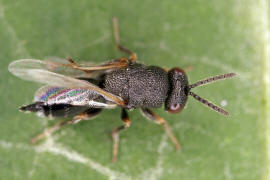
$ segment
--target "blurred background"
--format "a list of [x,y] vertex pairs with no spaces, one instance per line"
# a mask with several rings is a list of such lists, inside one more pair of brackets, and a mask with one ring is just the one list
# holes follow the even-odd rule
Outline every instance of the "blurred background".
[[[265,79],[269,74],[267,67],[269,51],[269,42],[267,38],[269,33],[269,0],[229,0],[225,1],[211,0],[183,0],[165,1],[143,0],[131,1],[59,0],[55,1],[51,0],[0,0],[0,90],[1,94],[0,123],[0,179],[161,179],[215,180],[248,179],[269,179],[268,167],[269,163],[267,152],[267,119],[269,115],[269,101],[266,90],[268,88]],[[26,114],[18,111],[18,107],[32,102],[34,93],[41,85],[19,79],[8,72],[8,64],[14,60],[28,58],[42,59],[52,56],[63,58],[69,56],[78,62],[86,61],[98,63],[125,55],[115,49],[112,33],[112,16],[119,18],[121,44],[136,52],[141,63],[169,68],[176,67],[194,67],[187,74],[191,83],[213,75],[234,72],[239,75],[235,78],[194,89],[195,93],[221,106],[231,113],[228,118],[212,111],[193,99],[189,99],[185,109],[180,114],[169,114],[161,108],[154,111],[167,120],[182,145],[182,152],[175,152],[174,147],[165,134],[163,128],[145,119],[137,109],[129,112],[132,123],[131,127],[120,135],[120,145],[118,163],[111,163],[111,150],[112,142],[109,135],[112,129],[121,125],[120,109],[105,110],[95,119],[64,128],[34,147],[28,143],[31,138],[57,122],[38,117],[34,114]]]

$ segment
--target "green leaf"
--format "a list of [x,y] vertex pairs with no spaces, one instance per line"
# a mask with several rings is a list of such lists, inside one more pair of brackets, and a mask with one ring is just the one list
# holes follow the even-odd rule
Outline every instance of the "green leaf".
[[[270,97],[269,84],[270,71],[269,59],[270,55],[269,34],[269,0],[234,0],[220,1],[214,0],[136,1],[122,1],[26,0],[15,1],[9,0],[0,0],[0,69],[1,93],[0,124],[0,179],[189,179],[244,179],[269,179],[269,131]],[[129,112],[132,123],[131,127],[120,135],[119,161],[113,165],[111,161],[111,139],[109,135],[112,129],[121,125],[120,109],[104,110],[100,116],[91,121],[86,121],[64,128],[34,147],[28,143],[30,139],[56,122],[38,117],[34,114],[25,114],[18,111],[18,106],[31,103],[35,91],[39,86],[33,83],[24,81],[13,76],[7,70],[8,64],[14,60],[28,58],[42,59],[52,56],[64,58],[68,56],[79,62],[85,60],[96,63],[123,56],[114,46],[111,21],[113,16],[119,17],[121,43],[136,52],[141,63],[169,68],[176,67],[194,67],[187,73],[191,83],[210,76],[225,73],[234,72],[239,75],[235,78],[195,89],[194,92],[219,105],[223,104],[230,113],[229,118],[212,111],[193,99],[189,99],[185,109],[179,114],[168,114],[162,108],[154,111],[166,119],[182,146],[182,152],[175,152],[174,147],[161,127],[148,121],[136,110]]]

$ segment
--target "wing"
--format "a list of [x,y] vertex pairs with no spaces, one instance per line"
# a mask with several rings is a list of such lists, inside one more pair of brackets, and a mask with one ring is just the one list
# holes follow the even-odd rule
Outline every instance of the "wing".
[[47,61],[36,60],[30,59],[21,59],[23,60],[18,60],[11,63],[8,68],[11,73],[23,79],[40,83],[45,84],[50,86],[61,87],[71,89],[75,89],[79,88],[93,91],[102,96],[107,100],[115,103],[119,105],[124,106],[125,104],[121,97],[119,97],[103,90],[97,86],[93,84],[83,80],[81,80],[51,71],[52,68],[54,68],[54,64],[47,63],[49,62]]
[[[43,65],[41,66],[49,71],[65,75],[77,78],[82,78],[80,77],[87,78],[94,78],[98,76],[103,72],[101,71],[90,72],[86,73],[81,70],[76,69],[71,66],[70,61],[69,63],[67,59],[65,59],[57,57],[46,57],[46,60],[34,60],[34,62],[32,62],[32,65],[37,66],[39,67],[41,63]],[[89,66],[87,67],[94,67],[99,65],[92,62],[83,62],[79,64],[83,67]]]
[[70,89],[61,87],[57,87],[49,86],[45,85],[36,91],[34,101],[37,102],[47,102],[45,103],[49,105],[52,104],[68,104],[78,106],[85,106],[97,108],[112,108],[116,107],[116,104],[109,101],[107,101],[101,96],[95,92],[90,90],[78,88],[74,89]]
[[75,69],[71,67],[67,60],[58,58],[51,58],[50,60],[46,60],[28,59],[23,59],[15,61],[10,64],[9,69],[11,68],[14,69],[20,69],[20,71],[26,70],[29,69],[41,69],[46,70],[60,74],[69,76],[73,77],[77,77],[84,76],[85,72],[81,71],[82,70]]
[[13,68],[22,69],[20,70],[27,69],[41,69],[60,74],[78,78],[81,77],[87,78],[96,77],[101,73],[114,70],[114,69],[126,67],[129,63],[129,62],[126,58],[115,59],[99,64],[95,64],[91,62],[86,62],[80,65],[76,64],[71,58],[65,59],[63,59],[55,57],[51,57],[47,60],[28,59],[24,59],[18,60],[10,64]]

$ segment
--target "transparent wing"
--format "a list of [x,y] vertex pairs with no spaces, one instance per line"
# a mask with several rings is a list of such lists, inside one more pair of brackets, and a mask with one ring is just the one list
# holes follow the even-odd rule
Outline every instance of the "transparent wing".
[[68,61],[63,59],[57,58],[59,59],[55,58],[51,60],[46,60],[28,59],[23,59],[15,61],[10,64],[9,69],[11,71],[16,68],[16,72],[18,68],[21,71],[29,69],[39,69],[48,70],[48,71],[57,73],[74,77],[75,76],[79,76],[84,74],[85,73],[81,71],[70,67],[68,65]]
[[[47,57],[46,60],[38,60],[40,62],[37,62],[34,59],[35,63],[40,64],[41,61],[42,64],[46,64],[48,66],[45,66],[49,71],[65,75],[78,78],[94,78],[98,76],[103,71],[99,71],[91,72],[86,73],[80,70],[72,68],[72,66],[70,66],[70,61],[69,63],[67,59],[65,59],[57,57]],[[87,66],[90,67],[98,66],[99,65],[92,62],[88,62],[84,61],[86,62],[80,62],[80,65],[83,67]]]
[[59,74],[55,72],[50,71],[51,67],[47,60],[44,62],[40,60],[28,59],[24,59],[22,60],[18,60],[11,63],[8,68],[11,73],[23,79],[40,83],[50,85],[48,86],[62,87],[71,89],[75,89],[78,88],[90,90],[95,92],[99,94],[105,98],[106,100],[114,102],[119,105],[124,105],[124,101],[119,97],[103,90],[97,86],[93,84],[83,80],[81,80],[61,74]]
[[[66,64],[68,63],[67,59],[62,58],[53,56],[49,56],[45,58],[47,62],[48,59],[48,61],[52,61],[57,63]],[[96,63],[91,61],[90,62],[88,61],[80,61],[80,65],[83,66],[95,66],[100,65]]]
[[46,102],[46,104],[68,104],[80,106],[87,106],[97,108],[113,108],[117,105],[115,104],[105,100],[104,98],[95,92],[91,90],[84,89],[78,88],[74,89],[70,89],[61,87],[59,87],[47,86],[47,85],[42,87],[36,91],[34,101],[37,102]]
[[[27,59],[23,59],[15,61],[16,62],[11,63],[9,68],[14,68],[23,70],[24,69],[41,69],[45,70],[59,74],[66,75],[70,77],[74,77],[79,78],[81,77],[86,78],[94,78],[104,72],[111,71],[114,69],[125,67],[127,65],[127,61],[121,61],[121,57],[120,59],[115,59],[98,64],[95,64],[91,62],[85,62],[81,64],[80,65],[80,66],[73,62],[75,64],[73,64],[68,60],[55,57],[51,57],[47,60]],[[76,64],[75,66],[73,65]]]

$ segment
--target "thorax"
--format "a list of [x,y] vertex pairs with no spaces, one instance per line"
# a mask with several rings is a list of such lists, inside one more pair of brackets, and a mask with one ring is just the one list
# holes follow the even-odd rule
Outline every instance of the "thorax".
[[169,85],[167,72],[161,68],[156,66],[146,66],[142,64],[136,63],[131,63],[129,66],[123,69],[118,69],[108,73],[105,75],[104,86],[105,90],[121,97],[127,102],[127,108],[146,107],[153,108],[161,107],[167,96]]

